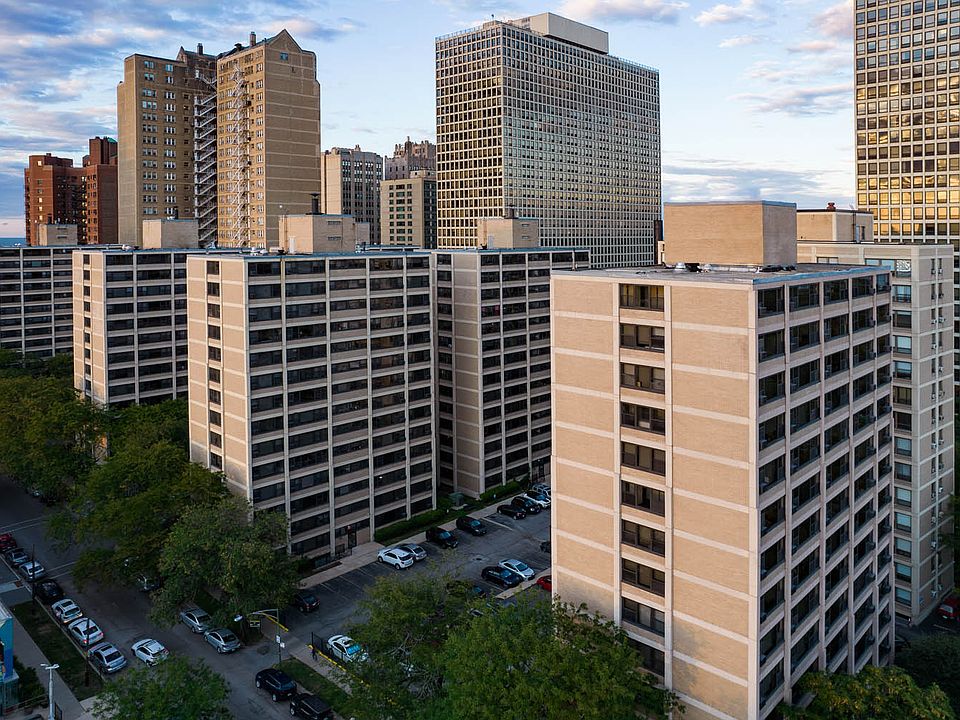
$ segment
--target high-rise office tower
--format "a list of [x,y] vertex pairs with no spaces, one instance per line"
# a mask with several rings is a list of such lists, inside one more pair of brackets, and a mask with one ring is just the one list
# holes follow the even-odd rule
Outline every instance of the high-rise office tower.
[[272,247],[277,245],[280,215],[304,213],[310,211],[310,194],[319,190],[320,120],[320,94],[315,53],[303,50],[285,29],[278,34],[260,41],[251,32],[248,46],[237,43],[234,49],[217,57],[217,145],[218,149],[217,182],[218,241],[223,245]]
[[413,171],[427,171],[434,172],[436,168],[436,145],[428,140],[423,140],[417,143],[412,142],[408,136],[404,143],[396,145],[393,157],[384,158],[384,180],[407,179]]
[[324,152],[321,158],[322,189],[321,194],[321,210],[324,214],[352,216],[357,222],[368,223],[370,227],[369,238],[375,243],[380,241],[380,183],[383,173],[383,157],[374,152],[362,151],[359,145],[352,149],[336,147]]
[[[780,701],[797,701],[796,683],[810,668],[854,673],[866,665],[890,663],[893,654],[892,545],[894,444],[891,423],[891,272],[885,267],[797,264],[795,206],[782,203],[731,203],[665,207],[666,261],[676,267],[555,273],[552,278],[553,444],[553,589],[566,602],[583,603],[622,624],[649,669],[682,698],[687,718],[763,720],[775,714]],[[847,335],[826,334],[838,318],[849,325]]]
[[[855,91],[857,206],[873,213],[877,242],[951,242],[956,250],[960,244],[960,110],[957,100],[960,83],[960,51],[956,48],[960,30],[960,9],[945,0],[929,0],[899,3],[873,0],[855,0]],[[955,319],[953,347],[960,348],[960,327]],[[960,274],[954,268],[952,283],[960,286]],[[954,380],[960,383],[960,369],[953,369]],[[946,277],[949,287],[951,272],[948,268]]]
[[[197,208],[194,149],[198,102],[209,98],[216,57],[204,53],[199,44],[196,53],[181,49],[175,59],[135,54],[124,59],[124,78],[117,88],[117,106],[119,141],[118,155],[119,237],[121,242],[134,245],[142,243],[142,220],[161,218],[193,218]],[[212,129],[206,124],[204,139]],[[207,184],[203,193],[214,191]]]
[[436,215],[436,181],[435,172],[424,170],[413,170],[405,178],[382,181],[380,185],[380,244],[385,245],[404,245],[425,248],[435,248],[437,238]]
[[[892,275],[892,334],[890,349],[893,362],[892,401],[894,448],[894,605],[897,619],[918,624],[937,608],[941,598],[953,591],[953,554],[943,546],[943,537],[949,535],[952,516],[948,506],[954,487],[954,395],[951,388],[953,299],[939,291],[945,270],[948,279],[953,255],[951,243],[873,243],[873,218],[870,212],[831,209],[798,211],[798,261],[881,266]],[[824,338],[839,338],[849,333],[849,322],[843,314],[824,322]],[[870,354],[869,340],[853,344],[853,366],[862,363]]]
[[540,221],[541,243],[550,247],[573,246],[590,248],[592,262],[599,267],[653,264],[654,238],[661,214],[659,75],[655,70],[609,55],[607,33],[549,13],[507,22],[489,21],[481,27],[438,38],[436,44],[438,236],[439,247],[470,247],[476,240],[477,219],[503,216],[507,210]]

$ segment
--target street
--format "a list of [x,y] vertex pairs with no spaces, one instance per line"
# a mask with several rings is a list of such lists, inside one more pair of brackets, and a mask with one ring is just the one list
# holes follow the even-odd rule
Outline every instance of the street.
[[[120,648],[132,667],[138,663],[130,648],[137,640],[150,636],[162,642],[173,653],[192,658],[200,658],[226,679],[231,689],[230,706],[236,720],[286,717],[289,711],[285,703],[275,704],[255,688],[253,678],[257,671],[276,662],[277,655],[272,630],[264,623],[266,638],[231,655],[220,655],[202,639],[180,623],[170,628],[160,628],[148,621],[149,596],[130,588],[106,588],[91,584],[78,591],[70,572],[79,552],[74,547],[58,553],[46,535],[45,516],[52,511],[7,479],[0,479],[0,533],[11,532],[28,553],[32,552],[64,590],[104,631],[105,639]],[[367,588],[383,575],[406,577],[426,573],[439,577],[462,578],[498,593],[501,589],[479,579],[482,568],[508,558],[519,558],[539,572],[549,566],[550,555],[539,552],[539,543],[549,538],[549,511],[518,521],[497,514],[485,519],[489,534],[477,538],[455,530],[461,545],[449,551],[421,541],[428,554],[427,559],[401,571],[374,562],[329,580],[313,588],[321,603],[319,610],[306,616],[289,607],[284,614],[291,633],[285,635],[285,658],[293,647],[304,647],[311,641],[311,632],[324,639],[344,631],[361,620],[357,606]],[[29,600],[29,588],[0,562],[0,596],[8,606]]]

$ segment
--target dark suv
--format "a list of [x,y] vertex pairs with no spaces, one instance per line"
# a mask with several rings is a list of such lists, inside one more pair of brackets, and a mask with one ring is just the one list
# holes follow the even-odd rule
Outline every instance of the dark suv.
[[445,548],[456,548],[459,544],[455,535],[449,531],[439,527],[432,527],[426,530],[426,540]]
[[332,720],[334,716],[330,705],[318,697],[307,693],[300,693],[293,697],[290,704],[290,715],[308,720]]
[[478,519],[468,516],[462,516],[456,519],[456,526],[457,528],[475,536],[482,536],[487,534],[487,528],[485,524]]
[[256,688],[265,690],[271,697],[274,702],[288,699],[297,692],[297,685],[291,677],[282,671],[271,668],[266,668],[257,673],[255,679]]
[[293,604],[303,613],[313,612],[319,608],[319,601],[315,594],[308,590],[299,590],[294,597]]
[[541,513],[541,507],[533,500],[521,496],[519,497],[514,497],[511,502],[513,506],[521,509],[529,515]]

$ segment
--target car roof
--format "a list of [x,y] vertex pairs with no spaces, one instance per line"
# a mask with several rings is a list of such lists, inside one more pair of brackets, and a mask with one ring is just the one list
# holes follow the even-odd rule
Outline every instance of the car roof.
[[315,711],[325,711],[331,709],[331,707],[327,702],[315,695],[303,694],[298,698],[301,703],[308,705]]

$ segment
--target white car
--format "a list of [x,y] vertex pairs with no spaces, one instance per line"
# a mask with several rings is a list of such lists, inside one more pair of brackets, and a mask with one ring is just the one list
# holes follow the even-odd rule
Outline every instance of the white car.
[[104,634],[97,624],[91,618],[80,618],[70,623],[68,629],[72,637],[83,647],[89,647],[103,640]]
[[150,638],[139,641],[132,646],[132,650],[135,656],[148,665],[155,665],[169,657],[169,652],[161,642]]
[[20,565],[18,569],[27,581],[35,581],[41,579],[46,575],[46,571],[42,564],[36,561],[29,561],[21,565]]
[[530,491],[537,492],[544,495],[548,498],[551,498],[551,486],[547,484],[543,483],[538,483],[530,486]]
[[378,561],[392,566],[398,569],[402,569],[414,565],[415,559],[413,555],[405,550],[396,547],[382,550],[378,553]]
[[343,662],[365,661],[368,656],[360,644],[347,636],[343,635],[336,635],[329,638],[327,642],[327,646],[331,655],[335,658]]
[[83,614],[81,608],[71,599],[65,598],[58,601],[51,606],[54,615],[62,624],[67,625],[75,620],[79,619]]
[[500,562],[499,566],[509,570],[521,576],[524,581],[530,580],[535,576],[535,571],[525,563],[517,559],[508,559]]
[[547,509],[551,506],[551,501],[549,496],[543,493],[532,490],[522,493],[521,497],[525,498],[535,503],[543,509]]

